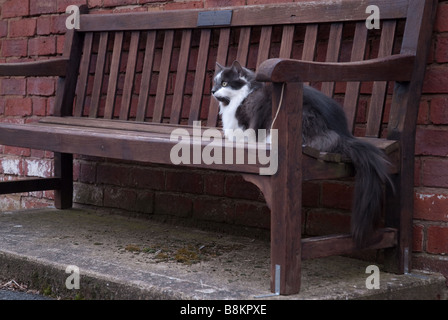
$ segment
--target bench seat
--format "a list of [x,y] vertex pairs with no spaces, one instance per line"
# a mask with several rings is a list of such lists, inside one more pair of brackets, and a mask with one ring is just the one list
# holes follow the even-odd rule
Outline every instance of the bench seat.
[[[171,163],[170,156],[171,149],[178,144],[178,140],[173,141],[170,134],[177,128],[189,133],[188,138],[193,140],[193,127],[188,125],[180,125],[149,123],[134,123],[127,121],[83,118],[79,117],[44,117],[38,122],[25,125],[19,124],[1,124],[0,129],[0,144],[10,145],[27,148],[38,149],[62,153],[79,154],[98,157],[119,159],[157,164],[166,164]],[[339,154],[323,152],[307,146],[303,146],[304,161],[307,169],[303,174],[303,180],[330,179],[352,176],[354,172],[350,159],[344,158]],[[234,172],[249,173],[259,173],[259,169],[264,166],[260,163],[250,164],[227,163],[224,167],[226,140],[217,141],[201,141],[201,154],[205,146],[214,146],[223,150],[221,163],[196,163],[190,162],[187,166]],[[398,142],[386,139],[370,138],[361,138],[381,149],[392,159],[398,160]],[[257,153],[257,148],[264,148],[268,153],[272,150],[270,144],[246,144],[244,148],[244,159],[248,159],[248,152]],[[209,127],[201,127],[199,132],[204,132]],[[397,166],[394,162],[392,167],[395,173]]]

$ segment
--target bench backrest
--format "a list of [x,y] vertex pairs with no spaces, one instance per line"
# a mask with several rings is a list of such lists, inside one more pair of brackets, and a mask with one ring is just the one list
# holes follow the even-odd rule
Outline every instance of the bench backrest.
[[[193,10],[107,14],[81,14],[80,30],[68,32],[65,55],[70,55],[73,63],[66,79],[60,79],[55,111],[56,115],[69,115],[132,121],[150,121],[159,123],[188,124],[199,119],[207,126],[219,125],[217,102],[211,98],[210,93],[216,62],[227,65],[236,60],[254,70],[265,59],[278,57],[318,61],[358,61],[400,53],[416,53],[421,45],[429,39],[428,30],[423,30],[425,12],[434,0],[355,0],[329,1],[304,1],[288,4],[249,6],[217,9],[220,13],[203,14],[204,10]],[[377,137],[393,131],[400,133],[406,123],[415,123],[418,104],[408,96],[403,102],[403,92],[409,93],[409,88],[398,87],[384,82],[364,83],[323,83],[318,85],[324,93],[340,100],[346,111],[350,126],[356,134]],[[377,13],[374,9],[379,9],[380,29],[367,29],[366,19]],[[76,82],[68,78],[74,73]]]

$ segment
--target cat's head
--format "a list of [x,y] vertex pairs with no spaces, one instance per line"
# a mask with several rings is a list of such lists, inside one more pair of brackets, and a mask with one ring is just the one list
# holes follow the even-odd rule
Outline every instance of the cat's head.
[[248,69],[242,67],[238,61],[235,61],[231,66],[227,67],[223,66],[216,62],[217,69],[217,73],[214,79],[213,87],[211,92],[214,97],[225,106],[228,105],[233,98],[240,96],[243,94],[247,94],[248,89],[251,85],[251,82],[254,78],[254,73]]

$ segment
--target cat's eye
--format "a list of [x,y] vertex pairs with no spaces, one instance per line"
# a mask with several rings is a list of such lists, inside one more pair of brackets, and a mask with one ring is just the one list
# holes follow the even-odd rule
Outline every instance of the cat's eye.
[[229,84],[227,82],[223,81],[221,84],[222,87],[225,87]]

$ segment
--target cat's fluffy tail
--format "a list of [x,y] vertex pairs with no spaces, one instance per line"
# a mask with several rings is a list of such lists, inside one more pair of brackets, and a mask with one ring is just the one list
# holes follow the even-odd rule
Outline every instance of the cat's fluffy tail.
[[354,240],[358,247],[365,247],[372,236],[380,221],[383,195],[382,188],[383,183],[388,182],[393,188],[393,184],[388,174],[388,169],[390,165],[382,151],[371,144],[356,138],[349,138],[346,142],[346,150],[347,154],[352,160],[356,171],[355,182],[354,202],[352,211],[351,232]]

